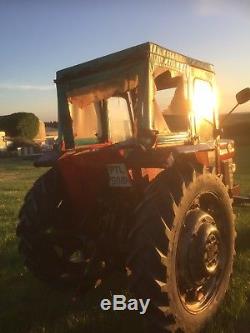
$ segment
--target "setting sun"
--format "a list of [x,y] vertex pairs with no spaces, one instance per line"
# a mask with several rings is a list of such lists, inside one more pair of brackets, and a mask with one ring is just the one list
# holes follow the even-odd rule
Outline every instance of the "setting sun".
[[205,119],[211,122],[213,121],[213,116],[216,105],[216,95],[214,90],[210,83],[206,81],[198,79],[196,79],[194,83],[194,90],[192,103],[193,105],[193,110],[198,121]]

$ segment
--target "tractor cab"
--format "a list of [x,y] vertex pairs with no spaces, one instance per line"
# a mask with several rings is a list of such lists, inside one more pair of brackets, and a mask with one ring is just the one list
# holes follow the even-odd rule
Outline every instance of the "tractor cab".
[[83,147],[87,145],[112,144],[132,139],[150,149],[153,144],[160,146],[191,144],[199,142],[206,142],[214,139],[214,130],[217,125],[217,115],[215,99],[215,84],[213,66],[207,63],[187,57],[152,43],[146,43],[94,60],[58,71],[55,82],[57,86],[60,133],[60,140],[64,142],[67,149]]

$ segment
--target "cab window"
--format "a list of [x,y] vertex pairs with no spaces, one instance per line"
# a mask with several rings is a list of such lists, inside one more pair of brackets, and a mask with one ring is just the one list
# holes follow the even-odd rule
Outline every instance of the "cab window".
[[110,139],[112,143],[115,143],[127,140],[133,136],[132,129],[130,111],[128,102],[126,98],[122,97],[114,96],[116,97],[111,97],[107,99],[107,107],[109,123],[109,127]]
[[213,115],[215,103],[215,98],[212,86],[210,82],[203,80],[199,79],[195,79],[194,82],[193,104],[193,108],[197,119],[199,120],[206,119],[212,122],[213,120]]
[[91,103],[85,106],[81,104],[81,100],[77,96],[69,99],[69,106],[70,114],[72,121],[74,140],[76,145],[82,145],[96,143],[98,142],[101,135],[101,128],[98,121],[98,113],[100,112],[98,103]]
[[213,139],[214,129],[215,95],[212,85],[209,81],[204,80],[196,78],[195,80],[194,78],[193,95],[192,101],[193,105],[193,109],[196,131],[201,141],[207,141]]
[[156,77],[154,82],[155,84],[154,107],[154,127],[161,133],[183,132],[188,130],[188,107],[184,92],[184,82],[182,76],[176,76],[172,77],[170,71],[166,71]]

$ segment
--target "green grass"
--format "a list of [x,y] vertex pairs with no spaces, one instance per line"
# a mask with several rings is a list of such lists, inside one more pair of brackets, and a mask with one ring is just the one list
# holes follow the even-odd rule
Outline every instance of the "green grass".
[[[104,312],[99,309],[100,298],[109,297],[113,293],[124,293],[125,283],[124,278],[117,273],[112,276],[98,289],[89,291],[84,298],[74,302],[72,300],[73,292],[65,292],[51,289],[33,277],[24,267],[17,250],[17,240],[15,234],[17,215],[26,192],[37,178],[46,170],[33,168],[32,162],[12,159],[0,159],[0,165],[0,333],[63,333],[70,332],[75,333],[79,332],[108,333],[117,332],[121,333],[130,332],[141,333],[145,331],[145,324],[141,316],[131,312],[114,312],[110,311]],[[237,218],[237,253],[231,286],[223,304],[215,318],[211,321],[206,329],[207,333],[216,332],[220,333],[237,332],[250,332],[250,208],[241,208],[236,210]],[[244,146],[237,151],[237,179],[241,186],[243,193],[250,193],[250,146]]]
[[[230,333],[228,332],[246,333],[250,332],[250,207],[235,208],[237,237],[236,242],[236,258],[234,268],[233,277],[231,281],[231,285],[224,302],[218,313],[208,327],[206,332]],[[236,180],[240,185],[241,189],[241,194],[250,194],[250,146],[245,146],[237,148],[236,161],[237,165]]]

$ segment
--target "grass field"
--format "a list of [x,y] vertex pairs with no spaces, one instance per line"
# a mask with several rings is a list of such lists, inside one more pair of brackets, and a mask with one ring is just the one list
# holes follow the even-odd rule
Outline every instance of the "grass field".
[[[99,302],[101,298],[110,298],[112,293],[124,293],[125,283],[124,278],[119,275],[113,275],[99,288],[88,293],[85,298],[73,303],[72,298],[72,292],[64,292],[51,289],[34,278],[23,266],[17,251],[17,240],[15,234],[15,230],[18,212],[25,194],[32,184],[45,170],[32,168],[32,162],[6,159],[0,159],[0,166],[0,333],[60,333],[71,332],[102,333],[117,332],[121,333],[132,332],[140,333],[145,331],[145,324],[141,316],[131,312],[104,312],[99,309]],[[234,332],[245,333],[250,332],[250,208],[241,208],[236,210],[237,218],[237,255],[230,289],[219,312],[206,329],[207,333],[213,332],[224,333]],[[237,180],[242,188],[242,193],[250,193],[250,146],[244,146],[237,150]]]

